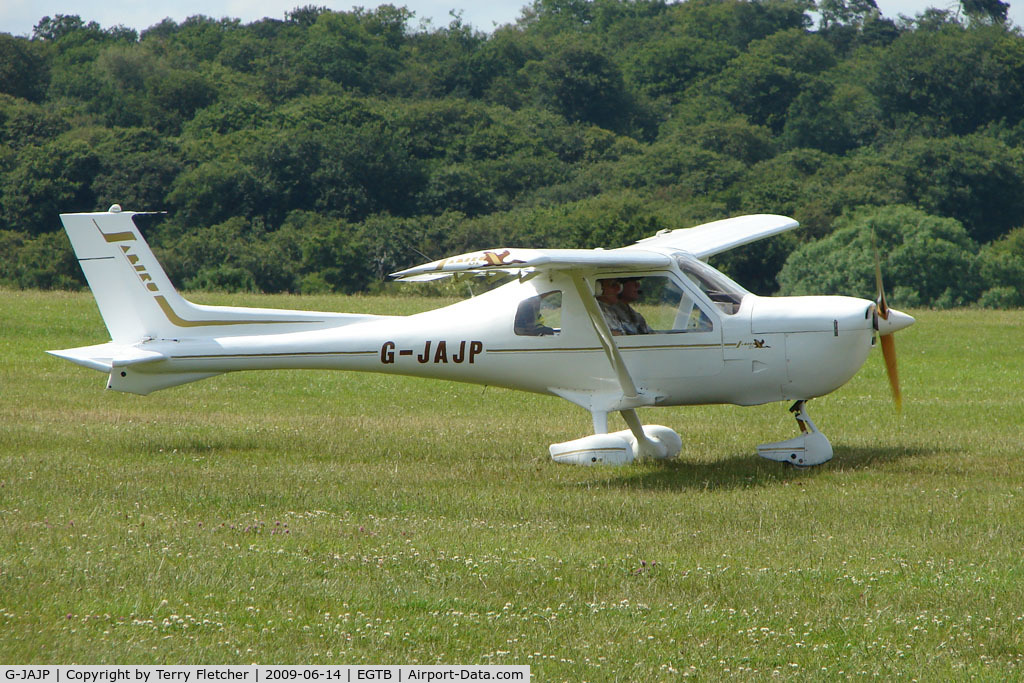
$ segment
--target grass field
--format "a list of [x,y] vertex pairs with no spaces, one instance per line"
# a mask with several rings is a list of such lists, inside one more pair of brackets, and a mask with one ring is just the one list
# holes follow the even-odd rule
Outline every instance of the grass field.
[[[642,419],[672,426],[684,437],[679,461],[608,469],[560,466],[549,461],[547,445],[588,434],[588,414],[558,399],[434,381],[320,371],[234,374],[141,397],[103,391],[105,376],[49,356],[43,350],[99,343],[108,339],[90,294],[0,291],[0,663],[484,663],[529,664],[536,681],[628,681],[720,676],[821,678],[905,676],[924,680],[1021,677],[1024,668],[1024,311],[915,311],[919,323],[897,336],[906,406],[894,415],[878,352],[848,386],[809,405],[812,417],[835,445],[835,460],[814,470],[795,470],[753,456],[754,445],[796,435],[788,405],[641,410]],[[436,302],[414,298],[205,296],[202,302],[380,312],[415,312]]]

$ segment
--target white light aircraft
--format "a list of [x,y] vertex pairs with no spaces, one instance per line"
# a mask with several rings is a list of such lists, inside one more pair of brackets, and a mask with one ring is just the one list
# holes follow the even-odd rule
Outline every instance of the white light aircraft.
[[[562,397],[592,413],[594,435],[549,446],[554,461],[575,464],[625,464],[637,458],[669,458],[681,452],[682,438],[669,427],[641,424],[638,407],[708,404],[752,405],[791,400],[800,432],[795,438],[757,446],[759,456],[800,466],[818,465],[832,458],[832,446],[807,415],[806,402],[839,388],[861,368],[879,333],[894,397],[900,403],[892,334],[914,323],[913,318],[886,305],[878,271],[878,302],[841,296],[765,297],[754,295],[703,261],[714,254],[798,227],[793,219],[772,215],[745,215],[685,229],[668,230],[620,249],[495,249],[461,255],[394,273],[398,280],[421,281],[467,274],[507,273],[518,276],[503,286],[450,306],[410,316],[382,316],[196,305],[179,296],[134,223],[137,215],[113,205],[108,212],[64,214],[62,220],[111,337],[111,342],[49,353],[110,375],[106,388],[141,395],[225,373],[246,370],[296,368],[382,372],[500,386]],[[620,320],[611,320],[596,296],[624,292],[629,281],[632,300],[622,295],[616,306]],[[608,433],[608,415],[620,411],[629,429]],[[644,320],[637,330],[620,324],[623,314]]]

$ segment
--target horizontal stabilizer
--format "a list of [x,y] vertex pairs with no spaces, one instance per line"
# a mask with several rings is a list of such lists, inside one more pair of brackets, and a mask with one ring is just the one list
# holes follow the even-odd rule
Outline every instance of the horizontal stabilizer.
[[106,343],[97,345],[60,350],[50,350],[49,354],[65,359],[82,366],[108,373],[113,367],[125,367],[137,364],[165,360],[166,356],[161,353],[113,343]]
[[141,348],[113,343],[95,345],[68,349],[47,351],[52,355],[68,360],[79,365],[110,374],[106,387],[112,390],[143,395],[162,389],[192,382],[220,374],[219,372],[209,373],[181,373],[159,372],[160,366],[152,365],[168,359],[165,354]]

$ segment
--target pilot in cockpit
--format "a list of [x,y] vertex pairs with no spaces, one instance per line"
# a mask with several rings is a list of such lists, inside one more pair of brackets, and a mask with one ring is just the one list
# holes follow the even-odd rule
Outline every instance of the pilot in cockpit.
[[616,336],[624,335],[647,334],[653,333],[643,316],[632,308],[631,304],[640,298],[640,282],[641,278],[607,278],[599,280],[601,294],[597,295],[596,299],[611,333]]
[[631,304],[635,302],[640,298],[641,292],[640,286],[642,278],[636,277],[621,279],[621,290],[619,294],[618,307],[622,324],[623,334],[631,335],[636,334],[652,334],[651,329],[643,316],[632,308]]

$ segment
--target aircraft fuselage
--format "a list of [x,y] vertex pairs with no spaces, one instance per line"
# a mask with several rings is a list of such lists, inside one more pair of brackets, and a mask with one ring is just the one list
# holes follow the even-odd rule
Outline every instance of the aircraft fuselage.
[[[302,332],[215,337],[150,340],[142,346],[167,358],[159,362],[124,368],[111,374],[110,389],[149,394],[149,385],[167,374],[206,375],[257,369],[328,369],[377,372],[476,383],[557,395],[573,400],[580,395],[616,394],[620,388],[579,298],[563,295],[558,333],[539,336],[518,335],[513,327],[516,311],[524,300],[553,291],[571,291],[564,278],[543,276],[511,284],[455,305],[407,317],[379,317],[345,326]],[[698,301],[711,320],[709,329],[615,337],[619,351],[647,405],[685,405],[713,403],[748,405],[825,395],[850,379],[863,364],[871,347],[873,333],[870,301],[845,297],[804,297],[766,298],[747,293],[736,311],[726,315],[707,300]]]

